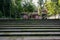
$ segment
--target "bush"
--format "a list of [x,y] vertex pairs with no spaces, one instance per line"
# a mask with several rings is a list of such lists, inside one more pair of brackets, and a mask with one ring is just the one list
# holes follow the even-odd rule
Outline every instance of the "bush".
[[23,3],[23,8],[24,12],[29,12],[27,13],[32,12],[35,10],[34,6],[36,6],[32,3],[28,2],[26,4],[26,1],[24,5]]

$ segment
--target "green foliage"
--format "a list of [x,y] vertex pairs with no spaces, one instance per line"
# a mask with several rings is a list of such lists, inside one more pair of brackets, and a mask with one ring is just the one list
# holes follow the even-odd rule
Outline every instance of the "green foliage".
[[11,0],[10,11],[12,18],[16,17],[15,16],[16,7],[15,4],[15,0]]
[[[16,17],[20,16],[20,13],[25,12],[32,12],[36,9],[34,9],[34,5],[31,0],[30,2],[26,1],[28,2],[25,1],[25,4],[22,4],[22,0],[11,0],[12,4],[11,2],[11,11],[13,16],[15,14]],[[23,6],[22,7],[22,5],[23,5]]]
[[11,0],[11,13],[12,17],[19,17],[19,15],[22,11],[23,10],[21,5],[21,1],[23,0]]
[[60,0],[59,0],[55,2],[50,1],[52,2],[47,2],[45,6],[47,8],[48,14],[49,15],[55,15],[60,13]]
[[[24,5],[22,4],[22,0],[10,0],[8,1],[8,0],[0,0],[2,2],[0,3],[1,5],[0,6],[1,8],[0,9],[3,12],[3,14],[0,12],[0,17],[2,15],[10,18],[11,17],[11,18],[15,18],[20,16],[20,13],[22,13],[22,12],[33,12],[35,9],[34,6],[36,6],[32,3],[32,0],[30,2],[25,3]],[[22,5],[23,5],[23,6]]]
[[22,12],[23,10],[22,5],[21,4],[22,0],[16,0],[15,3],[16,3],[16,7],[18,12]]
[[23,0],[11,0],[11,4],[10,7],[12,12],[14,13],[16,11],[22,12],[20,10],[22,9],[21,2]]
[[34,4],[29,2],[25,2],[25,5],[24,3],[23,8],[24,12],[32,12],[36,9],[34,7],[35,5]]
[[46,5],[45,5],[48,11],[48,15],[50,15],[57,14],[58,10],[57,12],[57,7],[58,7],[55,2],[47,2]]
[[60,0],[58,0],[58,5],[60,5]]
[[58,5],[57,6],[59,7],[57,7],[59,14],[60,12],[60,0],[58,0]]

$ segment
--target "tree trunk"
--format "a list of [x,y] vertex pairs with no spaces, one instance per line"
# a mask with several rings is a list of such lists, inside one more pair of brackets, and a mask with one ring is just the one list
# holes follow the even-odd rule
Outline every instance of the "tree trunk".
[[5,0],[3,2],[3,12],[5,18],[5,10],[4,6],[5,4]]

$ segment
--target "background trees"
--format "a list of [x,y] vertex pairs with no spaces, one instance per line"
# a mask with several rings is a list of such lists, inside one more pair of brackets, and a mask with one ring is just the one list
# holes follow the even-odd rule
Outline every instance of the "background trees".
[[11,11],[10,9],[12,17],[15,18],[13,17],[18,18],[19,18],[20,13],[22,12],[22,8],[21,3],[22,0],[11,0],[11,7],[10,5],[11,9]]
[[[2,14],[2,17],[13,18],[20,18],[20,14],[23,12],[27,12],[28,15],[29,13],[37,11],[37,10],[36,7],[32,2],[32,0],[0,0],[0,10]],[[42,8],[42,4],[44,6],[45,4],[46,10],[47,8],[48,16],[53,15],[55,15],[60,13],[60,0],[53,0],[49,2],[47,2],[44,4],[44,3],[43,0],[40,0],[38,1],[39,7],[38,6],[37,8],[39,8],[40,14],[43,7]],[[39,12],[38,14],[40,15]]]
[[49,15],[53,15],[55,12],[55,7],[56,9],[55,5],[56,6],[54,2],[46,2],[46,5],[45,6],[48,11],[47,10],[48,14]]
[[35,5],[33,3],[29,2],[25,2],[25,4],[23,4],[23,11],[26,12],[32,12],[36,9],[34,7]]
[[48,11],[48,15],[54,15],[59,14],[60,10],[60,6],[59,8],[58,2],[50,1],[52,2],[46,2],[45,6]]
[[[10,11],[12,17],[19,18],[21,13],[24,12],[28,12],[26,13],[32,12],[36,9],[34,8],[35,6],[32,2],[32,0],[29,1],[27,0],[22,1],[24,0],[11,0]],[[23,2],[24,2],[24,3],[23,4]]]
[[3,0],[3,8],[4,16],[6,17],[10,17],[10,2],[12,1],[8,0]]

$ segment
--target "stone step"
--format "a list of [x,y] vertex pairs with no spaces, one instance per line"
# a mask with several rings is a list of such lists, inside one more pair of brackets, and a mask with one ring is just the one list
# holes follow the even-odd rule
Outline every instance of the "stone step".
[[8,29],[0,29],[0,36],[60,36],[60,29],[10,29],[6,28]]
[[60,32],[60,29],[0,29],[0,32]]
[[46,20],[40,20],[36,19],[38,20],[0,20],[0,25],[27,25],[25,24],[30,25],[60,25],[60,20],[51,20],[53,19],[49,20],[48,19]]
[[44,35],[44,37],[40,36],[39,37],[33,36],[35,37],[31,36],[30,37],[28,36],[29,37],[25,36],[23,37],[19,36],[21,37],[17,37],[13,36],[15,37],[0,37],[0,40],[60,40],[60,37],[56,36],[49,36],[45,37]]
[[0,27],[60,27],[60,25],[12,25],[8,24],[10,25],[0,25]]

